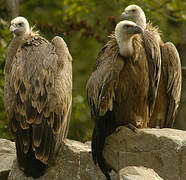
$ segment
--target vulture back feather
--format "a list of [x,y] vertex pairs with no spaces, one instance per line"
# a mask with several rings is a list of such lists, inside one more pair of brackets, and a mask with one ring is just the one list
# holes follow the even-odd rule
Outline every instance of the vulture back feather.
[[161,34],[157,28],[153,27],[151,23],[148,23],[146,28],[145,30],[145,34],[148,38],[149,39],[150,38],[150,34],[154,34],[154,39],[158,42],[161,55],[161,67],[159,66],[161,74],[159,80],[159,85],[155,87],[157,87],[157,94],[155,102],[153,106],[154,106],[153,111],[150,122],[149,121],[149,126],[152,127],[170,128],[174,127],[174,124],[181,97],[182,76],[181,67],[181,63],[179,55],[177,50],[173,43],[169,42],[165,43],[161,40],[160,34]]
[[[10,44],[7,54],[5,69],[5,104],[7,113],[10,123],[11,130],[15,138],[18,162],[20,168],[29,176],[38,177],[42,175],[48,164],[54,160],[55,156],[59,149],[62,142],[67,135],[71,109],[72,97],[72,59],[65,42],[61,37],[55,37],[51,43],[40,36],[30,34],[26,39],[22,39],[19,37],[15,37]],[[13,45],[16,50],[11,52]]]
[[182,73],[181,64],[180,60],[179,55],[176,48],[173,43],[169,42],[165,43],[161,46],[162,57],[162,61],[163,69],[162,68],[163,81],[165,85],[167,98],[167,105],[165,123],[164,121],[163,127],[165,127],[170,128],[174,126],[174,122],[176,117],[177,112],[180,102],[181,95],[182,77]]
[[[143,35],[143,39],[144,45],[146,52],[148,60],[149,70],[149,108],[150,106],[149,113],[150,117],[151,117],[153,112],[156,100],[158,88],[160,80],[161,68],[161,55],[159,41],[160,38],[158,32],[155,28],[151,28],[152,27],[151,24],[148,24],[149,29],[148,28],[144,30]],[[150,28],[151,30],[149,30]]]

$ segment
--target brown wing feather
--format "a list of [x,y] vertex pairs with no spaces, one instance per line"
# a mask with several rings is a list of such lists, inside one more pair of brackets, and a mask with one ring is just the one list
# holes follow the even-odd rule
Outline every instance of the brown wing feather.
[[149,67],[149,108],[150,112],[149,115],[151,116],[153,112],[156,98],[160,79],[161,69],[161,54],[160,50],[159,41],[160,38],[158,32],[154,31],[154,30],[151,26],[144,30],[143,37],[144,43],[148,61]]
[[[96,115],[103,116],[107,111],[108,110],[112,110],[114,97],[115,97],[115,93],[114,92],[117,86],[117,83],[119,79],[119,74],[122,68],[123,68],[124,62],[120,59],[117,58],[117,57],[119,50],[116,43],[113,39],[112,41],[114,41],[109,45],[105,47],[107,47],[105,52],[103,52],[99,53],[96,64],[95,68],[96,72],[93,72],[88,82],[86,87],[87,91],[87,96],[88,102],[93,114],[98,114]],[[112,49],[116,49],[113,51],[117,51],[115,53],[111,53]]]
[[[39,141],[41,142],[39,146],[37,146],[37,143],[35,147],[34,143],[32,148],[35,150],[36,153],[35,154],[38,160],[39,159],[43,159],[45,151],[42,150],[46,148],[47,137],[48,135],[48,130],[49,126],[48,126],[45,118],[43,116],[42,122],[43,120],[42,126],[44,129],[42,138],[41,135],[38,140]],[[37,129],[35,126],[35,131],[37,131]],[[36,141],[35,142],[36,144]]]
[[[106,136],[114,129],[114,121],[112,124],[112,118],[107,114],[113,109],[113,105],[115,97],[115,92],[119,78],[120,71],[122,70],[124,62],[120,59],[118,59],[118,49],[116,41],[112,41],[114,42],[109,45],[107,45],[105,49],[104,49],[99,53],[94,71],[91,76],[88,82],[86,87],[87,93],[87,98],[91,111],[91,118],[95,121],[95,126],[92,138],[92,153],[95,164],[98,162],[99,166],[108,179],[109,179],[108,169],[104,163],[102,156],[103,148]],[[117,53],[111,53],[114,48]],[[110,117],[111,119],[106,118]]]
[[[9,82],[9,86],[6,90],[6,94],[11,96],[7,101],[9,106],[11,107],[11,112],[9,107],[6,108],[11,119],[10,122],[12,130],[16,137],[17,144],[17,151],[24,152],[23,154],[27,154],[29,148],[32,148],[35,153],[36,158],[43,162],[44,164],[48,164],[49,158],[52,157],[53,153],[59,145],[54,142],[58,142],[57,138],[65,139],[63,135],[66,131],[66,127],[63,122],[67,118],[71,104],[72,99],[71,95],[72,89],[72,74],[71,57],[66,45],[62,38],[56,37],[53,39],[52,44],[40,37],[37,36],[30,39],[18,50],[16,55],[12,64],[12,68],[10,73],[10,77],[7,78],[7,85]],[[15,116],[11,115],[13,108]],[[20,157],[22,160],[25,159]]]
[[179,105],[180,101],[181,92],[182,80],[182,75],[181,64],[180,60],[179,55],[176,48],[171,42],[166,42],[168,43],[163,44],[161,48],[162,56],[163,75],[164,79],[164,83],[166,84],[166,88],[168,104],[167,110],[166,114],[167,114],[165,122],[164,127],[173,127],[176,116],[177,109]]

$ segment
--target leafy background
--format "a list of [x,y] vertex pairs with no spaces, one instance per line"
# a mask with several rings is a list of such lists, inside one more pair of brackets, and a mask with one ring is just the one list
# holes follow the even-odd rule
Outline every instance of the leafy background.
[[[85,91],[86,83],[92,71],[92,68],[95,63],[98,52],[108,39],[108,35],[113,31],[116,24],[120,19],[120,16],[125,7],[130,4],[137,4],[141,6],[145,12],[148,20],[150,20],[154,25],[158,25],[162,33],[162,39],[165,41],[172,41],[177,47],[180,53],[182,60],[182,64],[185,64],[184,59],[186,59],[186,4],[185,0],[138,0],[134,1],[118,0],[52,0],[42,0],[38,1],[32,0],[0,0],[0,137],[5,138],[12,139],[8,126],[8,123],[4,109],[3,99],[4,77],[4,69],[6,49],[12,37],[8,30],[10,20],[18,14],[18,4],[19,6],[19,15],[27,18],[31,25],[36,25],[36,30],[39,30],[41,35],[50,40],[56,35],[63,37],[68,46],[73,58],[73,107],[69,133],[69,138],[82,141],[86,141],[91,139],[93,124],[90,118],[90,112],[86,100],[86,93]],[[177,122],[177,128],[186,129],[186,124],[183,128],[182,122],[185,115],[184,106],[186,103],[186,97],[183,98]]]

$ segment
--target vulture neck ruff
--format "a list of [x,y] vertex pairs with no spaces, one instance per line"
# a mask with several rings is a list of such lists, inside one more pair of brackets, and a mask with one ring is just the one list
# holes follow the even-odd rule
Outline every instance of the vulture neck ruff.
[[[142,29],[145,29],[146,28],[146,18],[145,15],[144,16],[141,14],[139,16],[137,16],[137,18],[136,18],[136,24],[141,27]],[[143,13],[144,14],[144,13]],[[135,21],[134,22],[135,22]]]
[[[117,40],[117,42],[119,47],[119,51],[121,55],[125,57],[129,57],[132,56],[132,55],[134,51],[133,44],[133,40],[132,42],[133,38],[132,37],[128,39],[121,39]],[[116,38],[117,39],[117,35]]]

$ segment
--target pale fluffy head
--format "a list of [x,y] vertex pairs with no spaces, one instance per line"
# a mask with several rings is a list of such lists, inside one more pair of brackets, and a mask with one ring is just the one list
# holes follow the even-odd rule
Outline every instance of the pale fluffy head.
[[118,44],[120,50],[120,54],[123,56],[127,57],[132,55],[133,51],[133,47],[132,40],[135,34],[143,33],[142,32],[142,28],[136,25],[137,24],[131,21],[125,20],[120,22],[116,25],[115,32],[115,34],[116,40]]
[[121,21],[116,25],[115,32],[115,36],[117,41],[123,41],[131,39],[132,36],[136,34],[142,33],[142,29],[133,22],[132,21],[124,20],[125,21]]
[[13,37],[17,36],[21,37],[26,38],[28,37],[31,31],[29,24],[26,18],[22,17],[17,17],[11,21],[10,32],[15,36]]
[[144,12],[139,6],[135,5],[130,5],[128,6],[127,6],[121,16],[122,20],[129,20],[134,22],[139,26],[144,29],[146,28],[146,17]]

